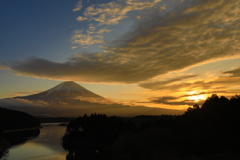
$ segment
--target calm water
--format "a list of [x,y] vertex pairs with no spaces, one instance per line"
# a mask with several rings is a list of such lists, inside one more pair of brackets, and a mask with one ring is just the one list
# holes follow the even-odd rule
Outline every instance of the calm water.
[[44,127],[40,129],[40,133],[39,136],[27,141],[26,143],[15,146],[9,149],[9,153],[3,158],[1,159],[6,160],[66,160],[66,157],[67,153],[61,146],[61,139],[65,132],[66,127],[65,126],[61,126],[57,125],[60,123],[46,123],[41,125]]

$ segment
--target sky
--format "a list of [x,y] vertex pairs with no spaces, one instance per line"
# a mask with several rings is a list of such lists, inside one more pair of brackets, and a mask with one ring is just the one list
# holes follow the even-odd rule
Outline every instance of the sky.
[[6,98],[31,94],[40,92],[50,88],[64,81],[74,81],[93,92],[110,99],[127,104],[183,110],[197,103],[201,104],[208,97],[212,94],[223,95],[229,97],[239,94],[240,86],[240,0],[133,0],[26,0],[0,0],[0,17],[1,21],[0,30],[0,98]]

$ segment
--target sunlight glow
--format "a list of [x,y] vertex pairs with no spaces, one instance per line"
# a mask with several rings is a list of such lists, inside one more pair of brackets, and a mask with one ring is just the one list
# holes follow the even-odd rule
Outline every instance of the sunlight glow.
[[191,95],[196,94],[198,93],[195,91],[189,91],[191,92],[187,92],[187,94]]
[[188,100],[192,100],[196,102],[200,101],[198,100],[203,100],[207,98],[203,95],[193,95],[195,96],[190,96],[189,95]]

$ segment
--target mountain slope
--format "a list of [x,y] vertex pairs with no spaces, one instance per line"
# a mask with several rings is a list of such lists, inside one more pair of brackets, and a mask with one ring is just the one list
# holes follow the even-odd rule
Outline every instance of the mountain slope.
[[30,100],[34,100],[55,99],[64,98],[64,99],[80,97],[95,98],[102,99],[104,98],[90,91],[78,84],[72,81],[65,81],[67,82],[63,82],[56,86],[50,89],[40,93],[32,95],[21,97],[14,97],[17,98],[21,98]]

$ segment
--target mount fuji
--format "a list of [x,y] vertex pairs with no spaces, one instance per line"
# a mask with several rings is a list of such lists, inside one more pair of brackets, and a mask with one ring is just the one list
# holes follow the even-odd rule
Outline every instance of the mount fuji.
[[31,100],[40,100],[59,99],[63,99],[81,97],[89,98],[104,99],[104,98],[90,91],[78,84],[72,81],[65,81],[67,82],[63,82],[56,86],[50,89],[40,93],[32,95],[20,97],[14,97],[17,98],[21,98]]
[[92,92],[78,84],[72,81],[65,81],[54,87],[45,91],[39,93],[26,96],[16,97],[4,99],[0,100],[0,107],[22,111],[36,116],[54,116],[52,117],[61,116],[80,116],[85,114],[98,113],[109,115],[124,116],[149,115],[175,114],[175,115],[184,113],[182,110],[173,110],[161,108],[153,108],[142,106],[134,106],[126,105],[111,101],[99,95]]

